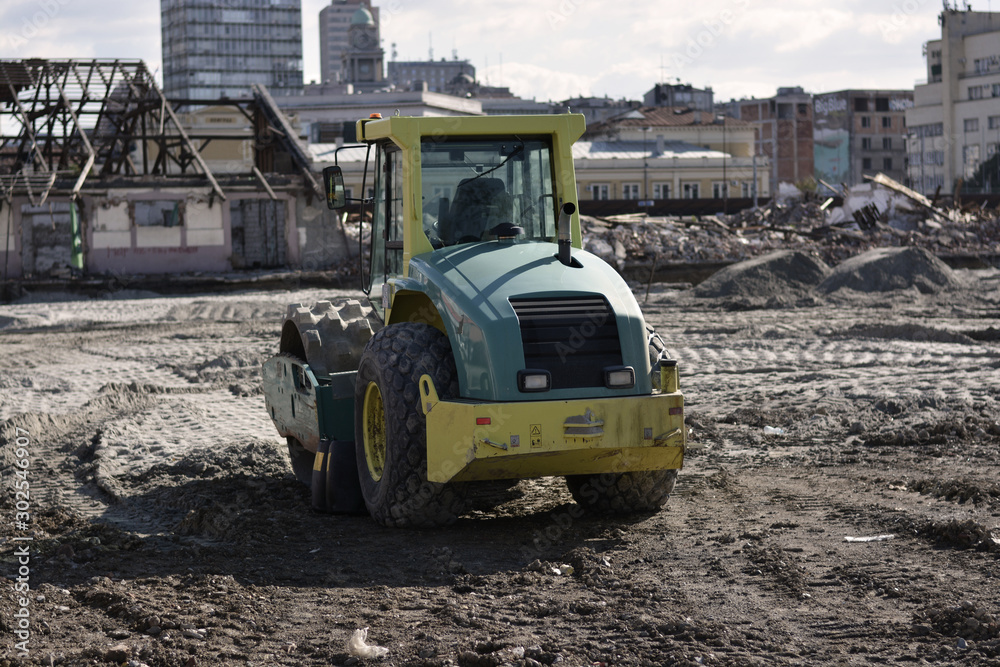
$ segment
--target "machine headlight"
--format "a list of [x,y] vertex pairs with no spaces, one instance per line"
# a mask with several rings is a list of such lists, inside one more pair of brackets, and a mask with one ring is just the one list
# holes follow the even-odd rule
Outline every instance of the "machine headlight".
[[630,388],[635,385],[635,376],[633,368],[629,367],[620,366],[616,367],[608,367],[604,369],[605,387],[616,389]]
[[539,392],[548,391],[551,387],[551,373],[545,370],[527,369],[519,370],[517,376],[519,390],[522,392]]

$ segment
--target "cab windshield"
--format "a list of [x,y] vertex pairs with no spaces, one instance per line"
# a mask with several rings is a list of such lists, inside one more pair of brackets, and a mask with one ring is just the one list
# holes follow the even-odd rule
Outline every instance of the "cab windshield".
[[422,214],[424,231],[435,248],[514,235],[520,239],[550,240],[555,234],[556,205],[553,187],[550,143],[545,139],[445,140],[426,138],[421,143]]

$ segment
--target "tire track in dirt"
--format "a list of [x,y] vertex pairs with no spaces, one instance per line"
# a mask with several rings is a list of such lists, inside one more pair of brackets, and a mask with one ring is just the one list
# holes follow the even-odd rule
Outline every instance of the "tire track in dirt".
[[[75,305],[81,326],[47,315],[60,329],[5,330],[0,369],[21,370],[18,355],[33,354],[38,385],[0,388],[32,394],[67,394],[67,410],[20,415],[38,436],[38,471],[56,491],[80,496],[51,502],[80,510],[74,521],[46,523],[48,549],[61,541],[88,555],[41,554],[36,562],[47,587],[34,612],[52,626],[46,648],[70,656],[65,663],[112,662],[106,650],[115,642],[132,647],[127,657],[156,667],[183,664],[193,655],[203,664],[346,664],[346,639],[355,628],[371,626],[370,641],[390,647],[394,664],[451,665],[619,664],[828,665],[887,663],[987,664],[1000,575],[996,553],[963,547],[961,530],[996,525],[994,501],[958,502],[958,496],[988,493],[998,459],[996,341],[945,340],[947,332],[986,331],[1000,321],[971,296],[938,300],[898,294],[891,309],[859,302],[814,302],[807,307],[735,312],[682,299],[658,304],[650,318],[681,363],[692,445],[672,498],[659,514],[624,518],[578,517],[562,479],[525,482],[526,495],[492,511],[476,511],[446,531],[383,531],[364,518],[313,514],[305,491],[289,478],[287,462],[253,387],[256,359],[277,347],[278,322],[238,321],[242,313],[268,313],[271,304],[330,298],[324,293],[167,299]],[[120,370],[118,379],[101,369],[84,383],[63,375],[91,365]],[[896,533],[885,542],[849,543],[843,537]],[[112,542],[106,552],[83,542],[81,534]],[[564,563],[576,568],[572,574],[553,574]],[[93,324],[102,313],[115,327]]]
[[[786,647],[822,643],[827,659],[836,655],[866,655],[871,659],[901,659],[899,644],[884,648],[885,636],[909,636],[917,613],[926,608],[944,608],[966,599],[987,603],[995,582],[962,553],[950,556],[918,536],[900,535],[886,542],[845,543],[844,535],[870,535],[884,528],[888,515],[896,514],[891,498],[876,506],[867,494],[849,501],[832,499],[814,481],[816,474],[804,469],[798,476],[766,470],[724,473],[699,485],[703,490],[693,499],[702,505],[698,515],[684,515],[673,545],[691,540],[694,550],[678,559],[687,568],[679,576],[694,584],[686,591],[691,600],[704,588],[699,611],[729,626],[743,627],[752,635],[755,627],[768,627],[770,636],[783,636]],[[721,529],[729,515],[741,517],[739,534]],[[719,597],[718,584],[726,582],[749,584]],[[943,582],[953,591],[943,600],[933,595]],[[950,565],[947,575],[940,572],[942,556]],[[718,544],[706,553],[706,544]]]

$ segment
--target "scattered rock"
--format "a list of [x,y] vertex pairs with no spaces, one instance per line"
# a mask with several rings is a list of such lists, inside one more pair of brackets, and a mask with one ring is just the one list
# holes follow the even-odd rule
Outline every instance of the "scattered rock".
[[117,664],[124,663],[128,661],[131,656],[131,647],[124,643],[120,643],[113,646],[106,651],[104,655],[105,661],[111,662]]

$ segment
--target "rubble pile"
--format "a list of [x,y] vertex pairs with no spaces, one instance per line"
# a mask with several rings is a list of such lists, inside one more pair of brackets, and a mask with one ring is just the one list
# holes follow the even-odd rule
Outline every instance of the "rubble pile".
[[581,216],[585,248],[617,267],[621,271],[670,263],[734,263],[779,250],[799,250],[814,255],[831,266],[876,247],[919,247],[935,255],[1000,256],[1000,208],[970,205],[942,209],[880,174],[870,183],[846,190],[842,206],[831,207],[832,198],[822,201],[802,196],[777,199],[764,208],[749,209],[728,215],[668,217],[648,217],[642,213],[600,218]]
[[901,289],[915,288],[927,295],[963,286],[953,271],[941,260],[925,248],[917,247],[901,248],[878,248],[850,258],[837,265],[833,270],[817,287],[819,292],[828,294],[844,288],[867,292],[883,292]]
[[914,619],[915,627],[916,634],[927,634],[934,630],[942,635],[977,640],[986,640],[1000,637],[1000,628],[995,617],[985,605],[981,606],[970,600],[962,600],[958,605],[943,607],[929,607],[914,614]]
[[831,269],[823,262],[801,251],[786,250],[777,251],[723,268],[695,287],[695,295],[701,297],[720,297],[739,296],[743,297],[770,296],[781,294],[797,296],[804,296],[830,274]]

